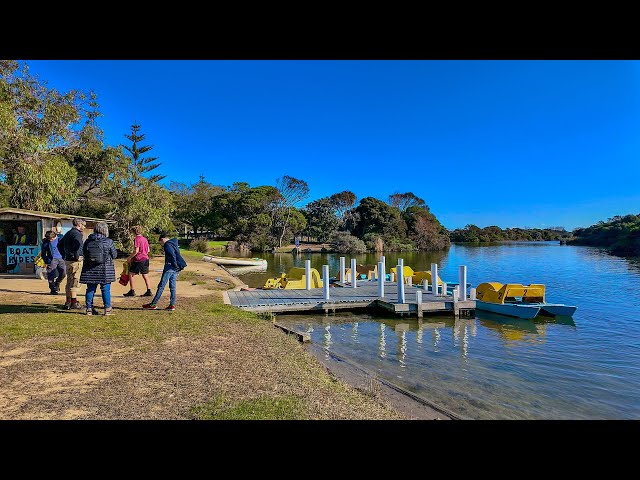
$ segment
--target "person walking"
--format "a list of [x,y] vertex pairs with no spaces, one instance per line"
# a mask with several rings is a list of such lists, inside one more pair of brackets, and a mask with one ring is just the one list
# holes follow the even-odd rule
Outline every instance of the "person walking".
[[159,240],[162,243],[165,254],[165,263],[160,282],[159,282],[155,296],[149,304],[144,304],[142,309],[153,310],[157,309],[157,304],[162,294],[167,283],[169,283],[170,295],[170,305],[164,309],[170,311],[175,311],[176,307],[176,282],[178,273],[188,265],[180,253],[177,238],[170,238],[167,233],[160,235]]
[[73,227],[63,237],[57,245],[65,261],[67,275],[65,308],[70,309],[81,309],[82,307],[77,300],[77,294],[79,287],[79,277],[81,273],[83,265],[83,245],[84,239],[82,233],[85,229],[86,224],[85,220],[76,217],[72,221]]
[[129,275],[130,289],[124,296],[129,297],[136,296],[134,284],[134,278],[136,274],[141,274],[146,286],[146,291],[142,296],[152,296],[148,277],[149,269],[149,242],[142,234],[142,226],[132,226],[130,230],[135,236],[134,245],[134,251],[127,259],[129,266],[128,271]]
[[113,309],[111,303],[110,287],[111,283],[115,281],[115,272],[114,261],[117,257],[117,251],[112,239],[108,238],[109,234],[108,225],[104,222],[97,222],[94,229],[94,233],[90,234],[83,246],[83,254],[84,260],[79,281],[87,285],[86,290],[86,315],[96,315],[100,313],[93,306],[94,297],[99,284],[105,309],[104,315],[113,315]]
[[66,276],[66,267],[65,262],[58,248],[59,238],[54,231],[47,231],[41,247],[41,255],[46,265],[47,278],[49,283],[50,294],[55,295],[59,294],[59,288],[62,281]]

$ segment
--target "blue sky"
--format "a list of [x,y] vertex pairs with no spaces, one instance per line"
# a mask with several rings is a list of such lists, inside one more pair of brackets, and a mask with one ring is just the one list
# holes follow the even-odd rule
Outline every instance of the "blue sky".
[[360,199],[370,195],[385,201],[392,192],[412,192],[423,199],[446,228],[453,229],[467,225],[511,227],[587,226],[615,215],[640,212],[640,61],[561,61],[523,60],[519,61],[345,60],[242,60],[26,60],[31,72],[58,90],[95,90],[103,117],[99,121],[109,145],[124,143],[135,119],[162,165],[157,171],[169,179],[193,184],[202,173],[209,182],[225,186],[241,180],[253,186],[274,185],[277,178],[286,174],[307,181],[310,188],[309,201],[351,189]]

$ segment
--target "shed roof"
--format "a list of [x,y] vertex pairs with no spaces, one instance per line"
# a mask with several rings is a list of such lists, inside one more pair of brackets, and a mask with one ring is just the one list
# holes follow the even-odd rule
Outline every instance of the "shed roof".
[[114,221],[99,218],[95,218],[78,215],[63,214],[22,209],[7,207],[3,208],[0,208],[0,214],[5,213],[11,213],[23,215],[27,216],[42,217],[60,219],[66,219],[81,218],[86,220],[95,221],[100,221],[108,223],[114,223]]

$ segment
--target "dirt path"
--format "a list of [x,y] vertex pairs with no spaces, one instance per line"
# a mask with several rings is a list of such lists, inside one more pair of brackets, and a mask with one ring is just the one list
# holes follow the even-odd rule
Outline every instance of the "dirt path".
[[[224,269],[215,264],[201,261],[198,257],[189,255],[185,258],[189,265],[181,273],[181,277],[187,280],[177,282],[178,298],[193,298],[211,294],[212,290],[221,292],[244,284]],[[21,306],[33,304],[65,304],[64,288],[66,280],[62,282],[60,295],[54,296],[50,295],[47,281],[30,276],[19,276],[3,274],[0,278],[0,305],[12,305]],[[110,284],[113,308],[139,306],[150,301],[150,297],[123,297],[124,293],[128,292],[129,286],[122,286],[117,281]],[[153,257],[150,262],[150,270],[149,277],[151,290],[155,294],[164,264],[164,257]],[[145,292],[145,284],[141,275],[137,275],[135,279],[136,292],[140,294]],[[167,286],[160,300],[162,304],[169,302],[169,291]],[[116,279],[122,271],[122,260],[116,260]],[[85,286],[81,284],[79,298],[84,305]],[[96,305],[103,306],[99,290],[96,295]]]

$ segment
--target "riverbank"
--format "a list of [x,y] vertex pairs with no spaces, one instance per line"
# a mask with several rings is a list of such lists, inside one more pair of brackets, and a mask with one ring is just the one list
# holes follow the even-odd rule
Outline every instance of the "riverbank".
[[[395,410],[377,390],[351,386],[332,374],[292,336],[284,335],[267,320],[222,304],[220,291],[237,286],[238,280],[213,264],[199,261],[196,255],[186,254],[189,264],[178,284],[178,308],[175,312],[145,311],[139,307],[149,299],[144,297],[122,298],[128,288],[112,283],[115,316],[85,316],[82,311],[68,311],[61,308],[64,297],[47,295],[46,281],[31,278],[2,278],[0,292],[0,419],[403,419],[420,417]],[[154,258],[151,263],[152,290],[159,279],[160,260]]]

